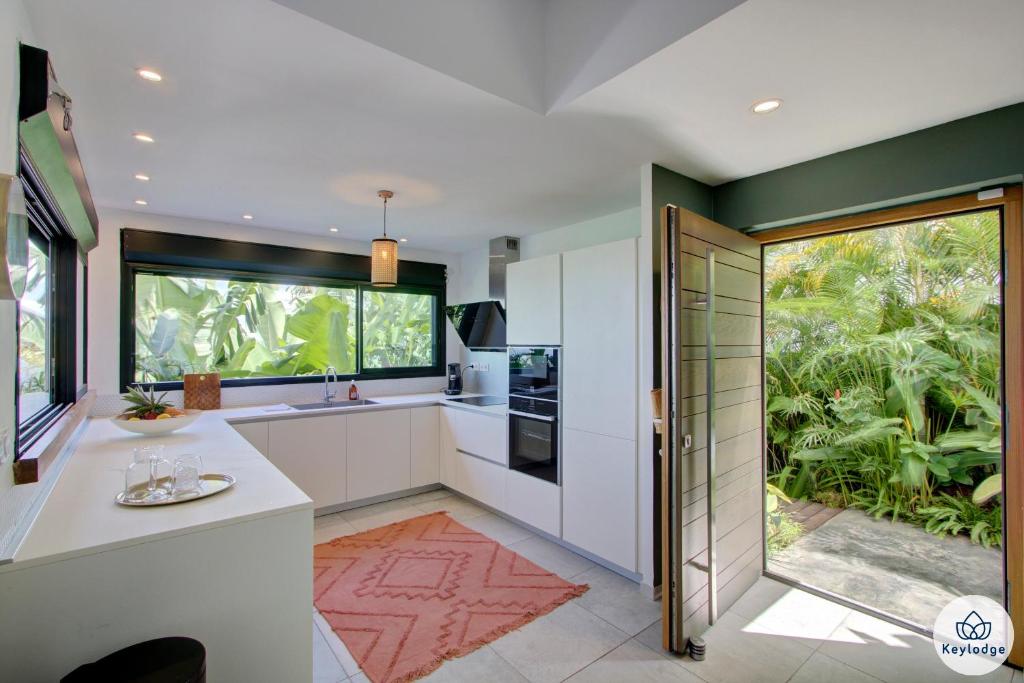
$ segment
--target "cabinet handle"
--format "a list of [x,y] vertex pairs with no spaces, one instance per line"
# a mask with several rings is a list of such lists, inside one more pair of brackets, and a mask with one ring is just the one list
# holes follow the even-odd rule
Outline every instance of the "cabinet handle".
[[508,414],[511,415],[521,417],[527,419],[531,419],[544,422],[553,423],[555,422],[557,418],[553,416],[547,416],[528,413],[520,411],[508,410]]
[[715,365],[716,345],[714,325],[715,309],[715,250],[709,246],[705,252],[706,306],[706,424],[707,440],[706,444],[707,478],[708,559],[707,563],[708,579],[708,603],[709,625],[713,625],[717,620],[717,575],[716,520],[715,516],[716,498],[716,446],[715,423]]

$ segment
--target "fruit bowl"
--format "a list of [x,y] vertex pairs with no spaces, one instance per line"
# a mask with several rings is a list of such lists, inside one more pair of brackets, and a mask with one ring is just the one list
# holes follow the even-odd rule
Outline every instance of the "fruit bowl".
[[121,429],[129,432],[144,435],[161,435],[170,433],[189,426],[202,414],[201,410],[189,409],[182,415],[160,419],[129,419],[123,416],[111,417],[112,422]]

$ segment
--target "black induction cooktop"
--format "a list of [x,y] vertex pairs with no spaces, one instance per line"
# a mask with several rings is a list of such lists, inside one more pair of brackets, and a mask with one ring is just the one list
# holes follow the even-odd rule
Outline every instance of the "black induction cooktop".
[[463,403],[476,406],[483,406],[502,405],[507,403],[506,399],[502,397],[492,396],[472,396],[474,397],[451,398],[446,400],[454,402]]

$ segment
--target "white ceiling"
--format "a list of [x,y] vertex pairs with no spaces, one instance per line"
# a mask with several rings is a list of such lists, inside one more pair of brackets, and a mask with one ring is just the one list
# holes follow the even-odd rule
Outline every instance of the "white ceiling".
[[[639,205],[639,168],[650,160],[714,184],[1024,100],[1024,43],[1017,35],[1024,19],[1021,0],[858,0],[690,0],[277,0],[89,0],[34,0],[26,2],[40,46],[50,50],[59,78],[74,99],[75,133],[97,205],[136,209],[135,198],[149,200],[145,211],[238,223],[249,212],[260,226],[320,234],[333,224],[345,238],[370,239],[380,229],[379,187],[395,189],[388,231],[419,248],[464,251],[500,234],[524,235]],[[785,99],[780,112],[754,117],[749,104],[768,95]],[[144,83],[133,72],[145,65],[165,75],[160,84]],[[139,129],[153,134],[157,143],[145,146],[130,136]],[[132,179],[139,171],[153,176],[147,185]]]

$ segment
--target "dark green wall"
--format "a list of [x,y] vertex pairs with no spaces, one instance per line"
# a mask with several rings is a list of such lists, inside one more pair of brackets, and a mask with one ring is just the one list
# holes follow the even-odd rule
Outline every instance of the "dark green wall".
[[875,143],[713,187],[714,220],[734,228],[765,227],[863,211],[942,196],[1002,182],[1019,181],[1024,171],[1024,102]]

